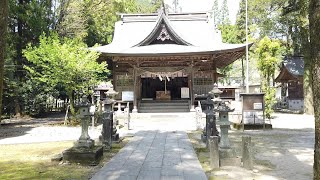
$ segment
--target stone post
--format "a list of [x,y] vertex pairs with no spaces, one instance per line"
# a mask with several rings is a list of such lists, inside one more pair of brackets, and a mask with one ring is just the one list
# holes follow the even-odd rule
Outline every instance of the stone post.
[[220,165],[219,164],[220,161],[219,156],[219,144],[218,146],[219,137],[217,136],[210,136],[209,138],[209,142],[210,158],[210,167],[213,169],[219,168]]
[[[201,106],[195,108],[196,112],[195,122],[196,128],[197,129],[201,129],[202,114]],[[199,102],[200,104],[200,101]]]
[[242,146],[243,144],[242,151],[242,157],[243,167],[247,169],[252,170],[253,168],[253,156],[252,152],[251,137],[249,136],[243,136],[242,139]]
[[127,106],[124,110],[125,125],[128,130],[130,130],[130,114],[129,103],[128,101]]
[[228,116],[229,111],[227,110],[221,109],[219,112],[219,123],[221,132],[221,136],[220,147],[224,149],[229,149],[230,147],[230,142],[228,136],[228,131],[230,127],[231,124],[228,119],[229,119]]
[[111,106],[112,107],[110,100],[109,102],[104,102],[104,110],[102,114],[102,124],[103,122],[102,128],[101,135],[99,138],[103,145],[105,150],[111,149],[112,143],[112,127],[113,129],[112,120],[113,122],[111,115],[113,114],[111,110]]

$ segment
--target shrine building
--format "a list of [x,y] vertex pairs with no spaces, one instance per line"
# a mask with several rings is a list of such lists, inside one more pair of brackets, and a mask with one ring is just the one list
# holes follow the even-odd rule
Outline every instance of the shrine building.
[[157,104],[157,102],[168,103],[163,106],[171,107],[169,103],[184,104],[186,108],[170,108],[171,112],[177,112],[194,110],[195,100],[197,96],[204,96],[213,88],[213,84],[217,82],[218,75],[217,68],[222,68],[232,63],[244,55],[246,51],[246,44],[228,44],[222,42],[221,32],[216,28],[213,20],[208,13],[166,13],[163,11],[153,14],[121,14],[121,20],[115,23],[115,29],[112,43],[103,46],[91,48],[101,53],[100,60],[112,60],[108,65],[112,73],[114,89],[118,92],[117,101],[132,101],[133,105],[133,112],[158,112],[147,103]]
[[291,57],[285,57],[283,60],[279,75],[276,77],[275,81],[281,83],[282,99],[283,103],[285,103],[288,109],[293,110],[303,110],[304,108],[304,96],[303,85],[304,65],[304,61],[302,56],[293,56]]

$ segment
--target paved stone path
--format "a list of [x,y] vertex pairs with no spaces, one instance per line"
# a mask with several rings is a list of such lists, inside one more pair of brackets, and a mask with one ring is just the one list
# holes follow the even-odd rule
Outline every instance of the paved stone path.
[[178,180],[182,179],[189,180],[206,180],[207,178],[198,160],[191,143],[185,131],[146,130],[142,130],[137,132],[133,138],[125,147],[120,150],[118,154],[111,159],[91,180],[104,180],[113,179],[128,180],[133,179],[144,180],[158,180],[162,179],[166,180],[169,179]]

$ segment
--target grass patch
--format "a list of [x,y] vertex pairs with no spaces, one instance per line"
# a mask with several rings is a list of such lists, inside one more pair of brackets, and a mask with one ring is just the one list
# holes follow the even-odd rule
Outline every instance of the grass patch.
[[8,145],[0,145],[0,180],[25,179],[88,179],[116,154],[128,141],[128,139],[126,139],[118,144],[114,144],[112,150],[109,152],[104,152],[104,155],[99,165],[95,166],[82,166],[78,164],[64,164],[57,162],[51,162],[51,157],[73,146],[73,141],[56,142],[44,143],[22,144]]
[[198,158],[200,162],[202,167],[206,174],[211,173],[210,163],[209,152],[208,147],[207,149],[205,143],[202,142],[201,137],[202,131],[194,131],[189,133],[188,132],[188,136],[193,146]]

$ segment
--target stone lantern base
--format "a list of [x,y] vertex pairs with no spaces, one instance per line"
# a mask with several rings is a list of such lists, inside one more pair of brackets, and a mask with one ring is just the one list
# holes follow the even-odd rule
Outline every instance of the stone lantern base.
[[74,146],[74,147],[68,149],[64,151],[63,152],[63,161],[65,162],[78,163],[86,165],[98,165],[101,158],[103,155],[103,147],[99,146],[94,146],[90,148],[86,147],[78,147]]

